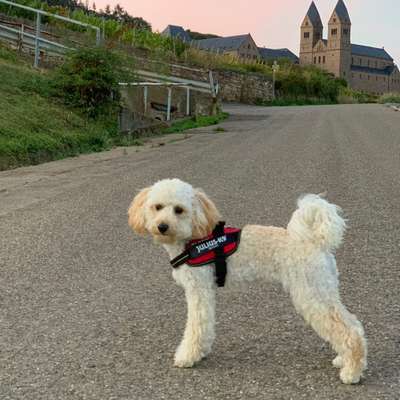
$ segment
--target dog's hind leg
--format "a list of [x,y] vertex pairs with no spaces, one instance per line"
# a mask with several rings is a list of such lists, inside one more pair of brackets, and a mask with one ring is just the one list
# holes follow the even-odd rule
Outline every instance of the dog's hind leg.
[[337,301],[335,302],[328,298],[325,299],[321,290],[315,291],[314,295],[310,295],[314,290],[306,291],[300,296],[292,296],[295,306],[298,311],[317,333],[322,338],[330,343],[339,356],[334,360],[337,367],[341,368],[340,375],[341,381],[347,384],[358,383],[365,368],[367,363],[367,347],[363,327],[356,317],[347,310],[337,297]]
[[184,267],[173,276],[184,289],[187,302],[187,320],[183,338],[175,353],[175,359],[174,366],[188,368],[209,354],[215,337],[215,287],[213,273],[205,268],[198,268],[191,270]]

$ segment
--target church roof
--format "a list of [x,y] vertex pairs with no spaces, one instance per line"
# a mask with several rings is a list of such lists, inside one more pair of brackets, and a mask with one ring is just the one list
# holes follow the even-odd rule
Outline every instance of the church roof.
[[371,57],[383,59],[390,61],[393,61],[393,58],[388,54],[384,48],[379,48],[361,45],[353,44],[351,50],[352,54],[357,55]]
[[188,33],[181,26],[169,25],[168,25],[161,34],[165,36],[168,36],[174,38],[178,38],[181,40],[185,42],[189,42],[192,40],[191,39]]
[[250,37],[251,37],[250,34],[240,35],[227,37],[215,38],[204,39],[195,41],[196,45],[201,49],[206,50],[216,49],[227,50],[237,50],[242,44],[245,41]]
[[263,59],[269,61],[274,61],[280,59],[288,59],[296,63],[300,60],[299,59],[293,52],[286,48],[279,49],[275,49],[265,48],[259,47],[258,49],[262,58]]
[[314,25],[315,26],[322,25],[322,21],[319,12],[313,0],[306,15],[307,16],[308,16],[313,26]]
[[344,4],[343,0],[339,0],[334,10],[339,18],[342,22],[348,20],[346,21],[350,21],[350,17],[347,9],[345,4]]

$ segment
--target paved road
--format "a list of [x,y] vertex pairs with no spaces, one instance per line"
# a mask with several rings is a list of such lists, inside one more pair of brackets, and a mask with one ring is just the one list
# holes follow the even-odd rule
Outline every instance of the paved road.
[[[186,140],[110,152],[0,173],[1,316],[0,323],[0,399],[121,399],[146,400],[213,399],[400,399],[400,393],[400,200],[400,114],[379,105],[290,108],[266,108],[230,106],[231,118],[222,124],[227,132],[214,133],[213,128],[199,130]],[[363,321],[369,340],[369,370],[361,385],[347,386],[340,384],[337,371],[329,365],[334,354],[296,315],[285,293],[276,285],[258,285],[229,292],[223,289],[218,292],[218,337],[212,354],[196,368],[184,370],[172,368],[173,352],[181,337],[185,319],[185,305],[182,291],[174,285],[165,253],[148,240],[135,237],[126,226],[126,208],[137,190],[165,177],[179,177],[203,188],[216,201],[229,223],[238,226],[248,223],[286,225],[300,193],[329,191],[329,198],[343,207],[350,226],[344,245],[337,254],[344,303]]]

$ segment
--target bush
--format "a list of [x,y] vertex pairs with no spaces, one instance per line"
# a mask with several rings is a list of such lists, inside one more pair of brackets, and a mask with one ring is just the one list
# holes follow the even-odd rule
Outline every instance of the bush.
[[372,94],[361,91],[354,90],[349,88],[342,88],[338,97],[338,103],[343,104],[353,104],[357,103],[361,104],[370,103],[376,103],[377,101],[377,96],[376,96]]
[[330,74],[314,67],[307,67],[293,66],[289,68],[284,69],[277,74],[276,89],[280,98],[293,100],[298,98],[301,103],[306,98],[312,99],[314,103],[316,99],[320,99],[322,103],[336,103],[341,89],[346,87],[347,83],[344,80],[335,78]]
[[346,87],[341,89],[339,94],[338,97],[338,103],[341,104],[356,104],[359,102],[355,93],[356,92],[351,89]]
[[128,80],[130,81],[134,79],[133,73],[124,68],[126,60],[116,53],[103,48],[98,48],[94,49],[82,49],[71,53],[64,63],[55,74],[54,85],[67,104],[80,109],[89,116],[96,117],[103,113],[107,113],[116,109],[119,101],[119,93],[118,82]]
[[400,93],[387,93],[383,95],[378,99],[379,103],[384,104],[392,103],[396,103],[400,104]]

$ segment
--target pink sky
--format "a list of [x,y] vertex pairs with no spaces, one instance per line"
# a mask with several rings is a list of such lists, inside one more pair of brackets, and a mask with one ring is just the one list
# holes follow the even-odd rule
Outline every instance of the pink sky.
[[[180,25],[187,29],[207,33],[213,33],[224,36],[247,33],[251,33],[258,45],[274,48],[287,47],[298,54],[299,42],[299,26],[312,0],[250,0],[246,1],[238,0],[149,0],[145,1],[119,0],[95,0],[97,7],[102,8],[107,4],[114,5],[118,3],[128,10],[131,15],[139,16],[150,22],[154,30],[162,31],[168,24]],[[345,0],[352,22],[352,43],[361,44],[385,48],[396,61],[400,62],[400,26],[399,22],[400,12],[400,0]],[[315,0],[325,26],[338,0]]]

